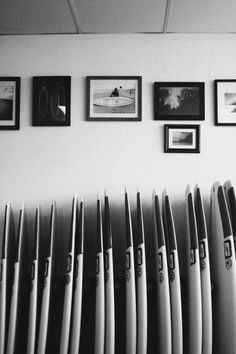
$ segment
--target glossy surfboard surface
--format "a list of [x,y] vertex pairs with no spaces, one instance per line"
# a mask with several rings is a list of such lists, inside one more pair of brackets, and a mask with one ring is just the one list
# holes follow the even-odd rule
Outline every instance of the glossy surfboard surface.
[[49,240],[44,268],[43,290],[41,310],[40,319],[39,333],[37,353],[40,354],[44,354],[46,350],[47,342],[48,327],[49,317],[50,304],[51,290],[52,281],[53,267],[53,256],[54,252],[55,232],[56,205],[54,201],[51,206],[50,230]]
[[211,285],[210,262],[209,256],[208,235],[205,214],[200,189],[197,185],[195,188],[195,206],[197,225],[198,233],[199,249],[200,265],[201,283],[202,305],[202,354],[212,354],[212,337],[213,333],[212,314],[212,306]]
[[168,246],[168,260],[169,274],[170,296],[171,309],[172,341],[172,354],[183,354],[183,329],[182,312],[181,289],[180,277],[179,262],[178,250],[177,243],[174,220],[172,210],[170,199],[168,194],[164,190],[163,197],[163,217],[165,229],[165,234]]
[[224,183],[225,196],[228,204],[228,207],[231,221],[232,231],[233,231],[234,243],[235,251],[236,249],[236,198],[234,186],[232,184],[230,180],[229,180]]
[[188,258],[187,261],[188,273],[187,277],[188,299],[188,326],[187,349],[188,354],[201,354],[202,346],[202,308],[201,285],[199,254],[198,238],[197,227],[193,196],[188,185],[186,189],[185,199],[186,197],[186,222],[187,240],[188,244],[187,249]]
[[130,209],[129,197],[127,191],[125,193],[125,205],[126,227],[126,354],[136,354],[137,325],[136,308],[136,300],[135,277],[134,252],[133,247],[133,237],[131,216]]
[[226,201],[223,188],[217,181],[212,187],[211,196],[211,241],[210,245],[211,261],[211,271],[213,286],[213,296],[214,300],[213,305],[213,314],[218,314],[213,317],[213,352],[216,352],[220,354],[228,354],[236,351],[236,346],[236,274],[235,255],[233,235],[230,218]]
[[19,305],[19,295],[21,291],[22,281],[22,269],[23,265],[22,260],[23,248],[24,226],[25,220],[24,222],[25,216],[24,205],[21,206],[18,227],[17,244],[16,255],[14,263],[14,271],[12,289],[10,310],[10,314],[9,323],[7,344],[6,351],[7,354],[11,354],[20,349],[17,346],[17,324],[22,327],[22,324],[17,322],[20,310]]
[[172,352],[172,338],[171,319],[170,298],[169,281],[167,259],[166,245],[163,225],[159,201],[158,195],[155,192],[154,197],[154,223],[155,233],[157,248],[157,296],[158,326],[157,330],[158,344],[158,352],[162,353],[171,354]]
[[72,317],[71,334],[70,349],[69,354],[78,354],[79,350],[80,342],[81,324],[82,306],[82,299],[83,277],[83,264],[84,242],[84,202],[85,201],[81,200],[80,205],[80,209],[79,216],[77,212],[76,219],[76,227],[75,250],[75,259],[74,282],[74,292],[73,296]]
[[112,235],[112,231],[110,214],[109,199],[107,195],[105,195],[105,204],[104,209],[105,217],[104,240],[105,264],[105,315],[105,354],[115,354],[115,311],[114,288],[114,281],[113,258]]
[[9,259],[8,259],[10,243],[9,236],[10,238],[10,228],[11,216],[10,218],[11,208],[10,203],[7,203],[5,207],[5,213],[3,233],[2,250],[0,276],[0,354],[4,354],[5,350],[5,344],[7,333],[7,327],[8,323],[7,319],[9,315],[8,307],[8,303],[10,295],[9,282],[10,278]]
[[98,195],[97,204],[97,244],[96,267],[96,290],[95,325],[95,354],[104,354],[105,334],[105,299],[104,278],[104,261],[103,256],[104,258],[103,247],[103,235],[102,220],[101,203],[100,198]]
[[75,242],[76,228],[77,206],[77,195],[75,194],[73,198],[72,206],[71,227],[70,235],[69,240],[69,244],[67,258],[67,267],[65,277],[65,285],[64,300],[62,320],[62,324],[60,342],[60,354],[63,354],[68,352],[69,341],[70,329],[71,316],[72,300],[73,285],[74,269],[74,254]]
[[36,210],[35,223],[35,230],[34,239],[33,254],[31,268],[31,282],[29,310],[28,330],[27,349],[27,354],[34,354],[36,349],[36,331],[37,317],[38,297],[39,297],[38,293],[39,271],[39,252],[40,232],[41,234],[40,225],[40,206],[38,205]]
[[137,284],[137,354],[147,353],[147,332],[148,328],[147,317],[147,285],[146,262],[145,241],[144,226],[142,204],[140,192],[137,192],[137,220],[138,228],[137,226],[138,233],[137,260],[136,264]]

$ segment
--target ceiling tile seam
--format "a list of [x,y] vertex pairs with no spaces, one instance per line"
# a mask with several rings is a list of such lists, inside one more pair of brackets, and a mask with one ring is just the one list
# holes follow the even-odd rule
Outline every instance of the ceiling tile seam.
[[216,31],[175,31],[171,30],[173,31],[167,31],[166,34],[183,35],[201,35],[229,35],[236,34],[236,31],[224,31],[220,32]]
[[73,19],[77,30],[78,34],[82,34],[83,32],[80,24],[79,17],[76,6],[75,5],[74,0],[68,0],[68,1],[70,8]]
[[167,0],[166,9],[164,21],[163,28],[163,33],[167,33],[167,29],[169,22],[170,13],[172,4],[172,0]]

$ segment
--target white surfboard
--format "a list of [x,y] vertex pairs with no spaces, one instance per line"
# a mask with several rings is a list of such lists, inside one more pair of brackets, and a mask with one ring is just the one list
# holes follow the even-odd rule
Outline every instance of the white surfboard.
[[202,308],[201,285],[200,265],[199,258],[199,252],[198,239],[197,226],[195,212],[194,207],[193,196],[188,185],[187,185],[185,197],[186,203],[186,220],[187,242],[187,270],[188,272],[187,277],[188,299],[188,319],[187,326],[188,330],[187,343],[187,354],[202,354]]
[[10,317],[9,322],[8,335],[6,351],[7,354],[13,354],[17,350],[16,345],[17,320],[19,309],[18,305],[19,301],[19,295],[21,283],[22,273],[21,268],[22,270],[22,249],[23,245],[24,225],[24,205],[22,205],[20,211],[18,230],[18,234],[16,256],[14,263],[14,272],[12,290],[10,310]]
[[8,248],[9,244],[10,224],[10,212],[11,210],[10,203],[7,203],[5,209],[5,213],[4,226],[2,244],[2,255],[1,259],[0,280],[0,354],[4,354],[5,348],[5,341],[7,326],[7,300],[10,295],[8,289],[9,279],[8,258],[8,254],[9,250]]
[[95,354],[104,354],[105,332],[105,300],[104,277],[104,269],[103,238],[102,217],[100,197],[98,195],[97,204],[97,245],[96,268],[96,297],[95,320]]
[[235,251],[236,249],[236,201],[235,190],[230,180],[229,180],[224,183],[224,187],[226,199],[228,203],[228,207],[231,221],[232,231],[233,231],[234,243]]
[[177,242],[176,235],[174,220],[172,212],[172,208],[168,194],[164,190],[163,195],[163,217],[165,228],[165,234],[167,242],[168,248],[168,260],[169,274],[170,296],[171,309],[172,341],[172,354],[183,354],[183,330],[182,311],[181,288],[180,278],[179,261]]
[[213,333],[212,320],[212,306],[211,285],[210,264],[209,255],[208,236],[206,224],[205,214],[200,189],[197,185],[195,188],[195,208],[197,224],[198,232],[199,249],[200,263],[201,285],[202,303],[202,354],[212,354],[212,337]]
[[168,270],[166,248],[165,238],[162,219],[160,209],[159,200],[157,195],[155,192],[153,201],[154,203],[154,225],[157,248],[157,305],[158,317],[157,338],[158,348],[157,352],[168,354],[172,354],[172,340],[171,319],[170,298],[169,283]]
[[214,300],[213,312],[218,314],[214,317],[213,326],[213,352],[217,352],[217,354],[230,354],[236,350],[236,269],[234,243],[231,223],[223,188],[217,181],[212,187],[211,200],[211,241],[210,245],[211,263],[211,272],[214,290],[213,296]]
[[35,223],[35,229],[34,240],[33,253],[31,269],[31,288],[30,297],[29,310],[28,329],[27,350],[27,354],[34,354],[36,349],[36,328],[38,300],[38,289],[39,273],[38,275],[39,269],[39,243],[41,230],[40,229],[40,206],[38,205],[36,210]]
[[113,260],[112,237],[112,230],[111,225],[109,203],[109,198],[105,193],[105,205],[104,210],[105,216],[104,241],[105,263],[105,354],[115,354],[115,311],[114,288],[114,279]]
[[50,300],[51,289],[52,277],[52,266],[54,249],[55,229],[56,208],[56,204],[57,203],[53,202],[51,208],[50,231],[49,243],[45,262],[44,271],[43,289],[42,300],[40,319],[39,333],[37,353],[40,354],[45,354],[47,341],[48,323],[49,316]]
[[76,228],[75,251],[75,259],[74,282],[74,290],[73,299],[72,316],[71,335],[70,350],[70,354],[78,354],[79,350],[80,340],[81,327],[82,307],[82,299],[83,277],[83,263],[84,241],[84,202],[85,201],[81,200],[80,205],[80,210],[79,219],[77,212],[76,219]]
[[126,354],[136,354],[137,325],[136,320],[137,320],[136,315],[136,301],[135,278],[135,272],[134,257],[133,242],[132,223],[131,218],[129,198],[126,190],[125,195],[125,204],[126,226]]
[[139,191],[137,194],[137,215],[138,233],[137,260],[136,264],[137,284],[137,354],[142,354],[147,352],[147,337],[148,333],[147,312],[147,286],[146,263],[145,240],[144,227],[142,205],[140,193]]
[[68,352],[69,341],[70,329],[71,318],[72,300],[73,282],[74,272],[74,252],[75,242],[76,228],[77,206],[77,195],[75,194],[73,198],[72,207],[71,228],[69,244],[67,259],[67,267],[65,277],[65,281],[64,304],[63,309],[62,324],[60,342],[60,354],[63,354]]

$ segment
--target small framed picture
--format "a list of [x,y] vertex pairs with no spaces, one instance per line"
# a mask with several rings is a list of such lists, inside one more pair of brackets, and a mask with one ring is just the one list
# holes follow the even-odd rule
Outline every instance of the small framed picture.
[[154,106],[155,120],[205,120],[205,109],[204,105],[205,101],[204,96],[204,88],[205,86],[203,82],[154,82]]
[[200,125],[175,125],[170,124],[164,126],[164,151],[172,153],[200,153]]
[[0,130],[19,130],[20,126],[19,122],[20,110],[20,77],[0,77]]
[[87,120],[92,121],[141,121],[142,117],[141,97],[142,91],[142,80],[141,76],[89,76],[87,79]]
[[236,125],[236,80],[215,80],[214,84],[215,92],[215,124],[218,125],[232,126]]
[[42,76],[40,77],[33,77],[33,126],[70,126],[70,110],[71,88],[71,76]]

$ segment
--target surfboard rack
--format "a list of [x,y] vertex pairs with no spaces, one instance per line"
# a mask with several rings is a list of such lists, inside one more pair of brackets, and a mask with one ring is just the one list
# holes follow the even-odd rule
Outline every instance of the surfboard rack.
[[[127,349],[126,333],[127,317],[127,280],[126,257],[128,248],[133,245],[134,258],[133,269],[135,269],[134,284],[137,296],[137,281],[140,269],[139,264],[140,260],[137,246],[140,242],[145,244],[147,281],[146,285],[147,303],[147,352],[155,353],[159,347],[157,330],[160,326],[158,312],[163,302],[164,295],[158,303],[158,286],[163,280],[162,276],[169,280],[170,287],[173,280],[173,259],[170,254],[178,246],[182,312],[183,316],[183,337],[186,341],[189,306],[187,299],[189,295],[189,274],[187,270],[195,264],[194,262],[188,263],[188,268],[184,266],[190,258],[191,250],[197,248],[204,238],[199,238],[197,230],[204,234],[204,228],[199,225],[194,230],[190,230],[195,239],[189,237],[191,247],[186,250],[185,245],[186,236],[183,227],[185,216],[180,209],[176,211],[182,220],[176,224],[176,245],[173,241],[174,227],[161,226],[156,223],[157,235],[154,234],[153,207],[145,205],[143,209],[144,233],[145,237],[140,238],[136,203],[131,197],[129,217],[129,224],[126,223],[124,201],[122,207],[111,204],[110,222],[112,230],[112,242],[114,278],[115,318],[115,353],[126,353]],[[233,235],[227,235],[231,233],[230,218],[234,216],[227,211],[232,204],[232,200],[224,200],[224,193],[231,191],[232,185],[220,189],[220,194],[215,193],[219,188],[219,184],[214,184],[214,197],[215,209],[205,214],[215,222],[216,227],[209,236],[209,258],[214,261],[210,268],[215,271],[212,283],[205,280],[197,284],[199,288],[206,285],[210,291],[213,302],[217,301],[217,307],[212,307],[213,322],[216,322],[218,309],[223,305],[228,312],[227,302],[217,298],[220,290],[223,295],[224,291],[222,276],[230,284],[234,276],[231,271],[235,268]],[[57,220],[55,230],[55,242],[53,255],[54,263],[50,292],[50,309],[48,319],[47,339],[46,344],[47,352],[60,353],[60,338],[62,331],[63,318],[67,317],[66,312],[62,310],[65,303],[65,293],[68,265],[68,247],[70,236],[70,220],[65,227],[69,213],[63,214],[59,207],[60,216]],[[90,206],[87,211],[85,206],[85,220],[84,225],[80,230],[84,235],[83,266],[82,297],[81,315],[80,350],[82,354],[94,352],[95,339],[96,293],[97,288],[96,265],[96,257],[98,248],[96,244],[97,234],[96,214]],[[21,296],[28,300],[32,284],[31,271],[33,248],[33,235],[27,233],[27,237],[23,237],[24,241],[30,243],[24,259],[27,266],[21,280],[20,289]],[[40,250],[39,265],[43,269],[49,230],[52,225],[49,221],[49,214],[41,220],[44,227],[42,241],[44,248]],[[39,280],[37,319],[37,329],[39,324],[41,310],[43,281]],[[25,309],[21,324],[28,329],[29,313],[26,300]],[[163,268],[163,251],[161,260],[159,249],[164,246],[166,247],[165,259],[168,266],[164,275]],[[100,225],[105,231],[104,222],[104,199],[101,199]],[[155,221],[163,219],[163,205],[158,203],[158,217]],[[221,227],[222,231],[216,233],[219,240],[212,245],[210,237]],[[194,214],[194,199],[188,209]],[[170,223],[170,209],[167,216],[165,222]],[[132,232],[132,243],[131,240],[131,233],[125,233],[127,226]],[[104,288],[106,284],[106,266],[104,272]],[[219,256],[213,258],[215,247]],[[0,221],[0,229],[3,229],[3,217]],[[233,263],[227,270],[228,259]],[[17,229],[18,217],[13,227]],[[174,221],[176,204],[173,210],[173,219]],[[104,250],[110,247],[110,243],[105,245]],[[219,264],[215,258],[220,258],[223,253]],[[9,317],[10,300],[8,306],[8,321]],[[201,267],[200,261],[200,272],[207,268]],[[156,240],[158,245],[157,250],[154,246]],[[103,311],[106,313],[106,301]],[[101,250],[102,242],[102,237],[99,246]],[[203,256],[199,247],[200,258]],[[169,245],[167,233],[171,241]],[[206,207],[210,209],[210,202]],[[146,307],[142,301],[142,308]],[[136,310],[139,305],[137,300]],[[200,217],[196,213],[196,219]],[[71,294],[74,294],[74,286]],[[234,295],[232,291],[231,301]],[[2,236],[0,231],[0,242]],[[13,266],[11,270],[13,277]],[[183,203],[178,205],[183,207]],[[167,314],[162,315],[162,319]],[[225,316],[224,321],[228,321]]]

